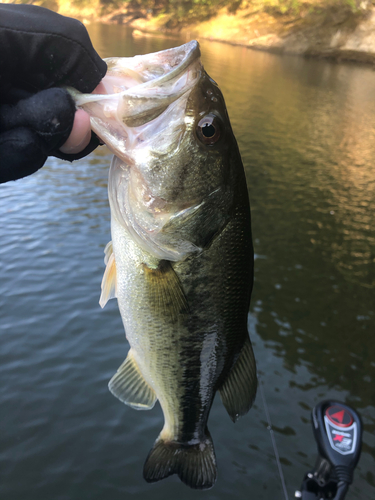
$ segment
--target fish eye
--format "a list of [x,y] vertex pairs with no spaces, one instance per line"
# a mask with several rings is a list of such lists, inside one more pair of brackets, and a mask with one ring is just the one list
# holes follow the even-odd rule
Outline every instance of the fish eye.
[[198,122],[196,129],[196,133],[198,138],[203,144],[208,145],[212,145],[216,143],[220,139],[221,133],[221,125],[219,119],[213,114],[208,114]]

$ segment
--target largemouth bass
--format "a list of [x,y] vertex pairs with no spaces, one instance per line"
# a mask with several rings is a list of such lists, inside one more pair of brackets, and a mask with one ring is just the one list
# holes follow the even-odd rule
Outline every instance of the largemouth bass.
[[109,388],[116,397],[134,409],[151,409],[159,399],[165,418],[164,426],[145,462],[144,477],[148,482],[154,482],[174,474],[192,488],[205,489],[212,487],[216,479],[216,459],[207,421],[215,393],[219,391],[224,405],[233,421],[248,411],[255,397],[257,383],[255,363],[247,328],[247,318],[253,279],[253,254],[248,194],[241,157],[232,131],[221,91],[202,67],[198,42],[192,41],[180,47],[142,56],[106,59],[109,74],[103,79],[103,95],[75,95],[76,103],[90,114],[92,128],[114,153],[109,175],[109,194],[112,242],[107,245],[100,303],[102,308],[110,298],[116,297],[130,348],[127,357],[109,383]]

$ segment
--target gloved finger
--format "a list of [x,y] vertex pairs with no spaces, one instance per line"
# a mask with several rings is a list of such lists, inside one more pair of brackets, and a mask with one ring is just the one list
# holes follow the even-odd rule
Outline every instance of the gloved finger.
[[91,131],[90,116],[82,109],[78,109],[75,113],[73,126],[70,134],[67,140],[59,149],[64,153],[69,154],[73,154],[77,153],[81,151],[87,146],[90,141],[91,137]]
[[26,127],[33,130],[39,137],[43,144],[43,148],[47,154],[62,146],[68,138],[73,126],[76,109],[72,98],[65,89],[55,88],[51,88],[37,93],[26,99],[19,101],[15,106],[5,105],[0,106],[0,132],[21,127]]
[[34,173],[43,166],[47,158],[47,154],[43,149],[40,139],[36,133],[26,128],[16,128],[0,134],[0,183],[18,179]]
[[56,86],[71,86],[82,92],[91,92],[99,83],[105,74],[107,66],[94,49],[86,29],[82,23],[74,19],[62,16],[47,9],[31,5],[0,4],[0,73],[3,77],[0,81],[0,93],[2,102],[9,102],[6,95],[15,88],[26,90],[32,92]]

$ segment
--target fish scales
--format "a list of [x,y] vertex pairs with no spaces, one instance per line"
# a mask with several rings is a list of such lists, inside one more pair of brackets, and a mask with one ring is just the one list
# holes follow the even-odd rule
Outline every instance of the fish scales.
[[212,487],[216,479],[216,458],[207,422],[215,394],[219,390],[223,402],[233,421],[248,411],[255,397],[257,381],[255,363],[247,329],[247,318],[253,279],[253,255],[249,204],[245,176],[238,147],[232,132],[221,91],[201,66],[198,42],[190,42],[182,46],[150,55],[110,59],[108,76],[103,80],[104,93],[96,96],[72,93],[78,105],[90,113],[92,128],[115,154],[109,173],[109,191],[112,243],[106,246],[106,269],[102,284],[101,306],[116,296],[130,348],[127,358],[109,383],[109,388],[117,398],[136,409],[151,409],[158,399],[163,411],[164,426],[145,462],[144,478],[151,483],[176,473],[191,488],[204,489]]

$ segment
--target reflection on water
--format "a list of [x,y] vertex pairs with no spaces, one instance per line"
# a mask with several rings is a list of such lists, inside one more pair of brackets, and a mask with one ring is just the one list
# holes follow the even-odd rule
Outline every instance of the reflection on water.
[[[249,326],[275,431],[290,498],[307,470],[314,464],[316,449],[311,430],[310,408],[326,397],[342,399],[360,410],[365,426],[363,453],[348,499],[372,500],[375,496],[375,355],[375,208],[374,71],[366,67],[284,57],[203,41],[201,45],[205,68],[222,88],[244,161],[251,200],[256,261],[254,293],[249,318]],[[1,430],[0,447],[0,498],[15,500],[25,496],[29,499],[121,499],[129,495],[143,500],[179,496],[182,500],[201,497],[218,500],[232,498],[282,499],[282,494],[260,397],[249,415],[233,426],[217,398],[209,422],[219,464],[219,480],[213,491],[192,493],[174,477],[151,486],[141,480],[142,463],[163,423],[159,407],[150,412],[137,412],[120,404],[107,390],[107,382],[127,354],[117,305],[111,301],[102,312],[98,305],[104,247],[109,239],[109,211],[106,190],[110,154],[105,148],[72,165],[53,158],[37,175],[0,187],[0,309],[1,330],[0,375]],[[95,46],[103,56],[130,56],[178,45],[176,39],[134,38],[124,27],[93,25],[88,27]]]

